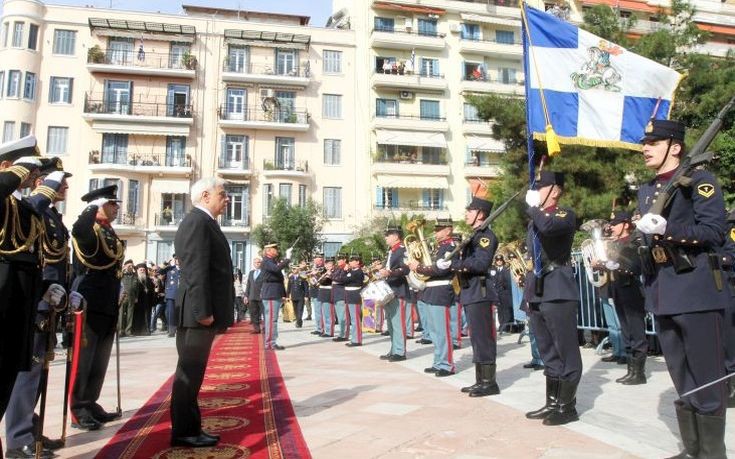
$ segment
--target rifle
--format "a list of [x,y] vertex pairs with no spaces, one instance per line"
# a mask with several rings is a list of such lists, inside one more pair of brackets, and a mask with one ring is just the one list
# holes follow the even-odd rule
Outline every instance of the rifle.
[[474,231],[470,237],[466,238],[461,242],[450,252],[445,253],[444,258],[445,260],[449,260],[456,255],[465,247],[469,244],[473,236],[479,232],[484,230],[508,208],[511,203],[523,190],[519,190],[503,203],[484,220],[479,226],[474,229]]

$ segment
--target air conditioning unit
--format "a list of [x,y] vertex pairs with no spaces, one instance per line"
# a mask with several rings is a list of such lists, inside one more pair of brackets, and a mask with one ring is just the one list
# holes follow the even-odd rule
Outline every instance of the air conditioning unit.
[[261,89],[260,91],[260,95],[261,99],[272,98],[274,97],[274,90],[270,88],[266,89]]
[[402,99],[413,99],[414,97],[414,93],[410,91],[400,91],[399,94],[399,98]]
[[450,23],[449,28],[450,32],[455,33],[459,33],[462,31],[462,27],[460,23]]
[[411,30],[413,26],[413,18],[411,18],[407,17],[406,19],[405,17],[405,29],[407,30]]

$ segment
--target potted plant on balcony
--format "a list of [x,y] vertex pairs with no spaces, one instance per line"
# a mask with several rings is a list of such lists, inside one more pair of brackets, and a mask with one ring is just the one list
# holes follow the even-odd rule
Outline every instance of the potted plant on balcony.
[[105,52],[101,49],[99,45],[94,45],[93,47],[89,48],[88,53],[88,62],[93,63],[104,63],[105,57]]
[[275,170],[275,166],[273,162],[269,161],[264,161],[263,168],[264,166],[264,170]]
[[193,55],[188,51],[186,51],[182,56],[182,62],[186,69],[191,70],[195,70],[197,65],[197,60],[195,56]]
[[297,123],[298,119],[298,118],[296,113],[290,113],[286,118],[286,123],[292,123],[290,124]]

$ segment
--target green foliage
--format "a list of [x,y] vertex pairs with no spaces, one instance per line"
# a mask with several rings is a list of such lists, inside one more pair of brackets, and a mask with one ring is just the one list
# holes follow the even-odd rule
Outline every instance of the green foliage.
[[584,23],[581,27],[591,33],[613,42],[623,47],[629,48],[630,42],[627,34],[632,27],[636,24],[637,18],[632,15],[626,19],[621,19],[618,13],[612,7],[605,5],[596,5],[585,11],[583,17]]
[[315,202],[309,200],[304,207],[296,206],[290,206],[285,199],[275,199],[270,217],[262,224],[255,227],[252,232],[252,239],[258,246],[262,247],[266,244],[273,241],[278,243],[282,254],[299,238],[294,250],[293,258],[299,260],[307,260],[321,242],[319,234],[323,226],[323,219],[321,210]]

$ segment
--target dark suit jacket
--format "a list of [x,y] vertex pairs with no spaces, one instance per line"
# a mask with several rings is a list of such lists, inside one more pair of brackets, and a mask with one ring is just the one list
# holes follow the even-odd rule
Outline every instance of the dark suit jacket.
[[257,279],[254,279],[255,270],[251,270],[248,275],[245,289],[244,294],[246,298],[250,301],[254,300],[261,301],[261,291],[263,279],[263,273],[262,269]]
[[232,264],[229,245],[217,222],[205,212],[195,207],[185,217],[179,226],[174,241],[175,249],[180,261],[180,280],[175,303],[179,311],[179,327],[204,327],[197,321],[210,316],[214,317],[213,327],[219,329],[227,328],[233,324],[234,285],[232,279]]

